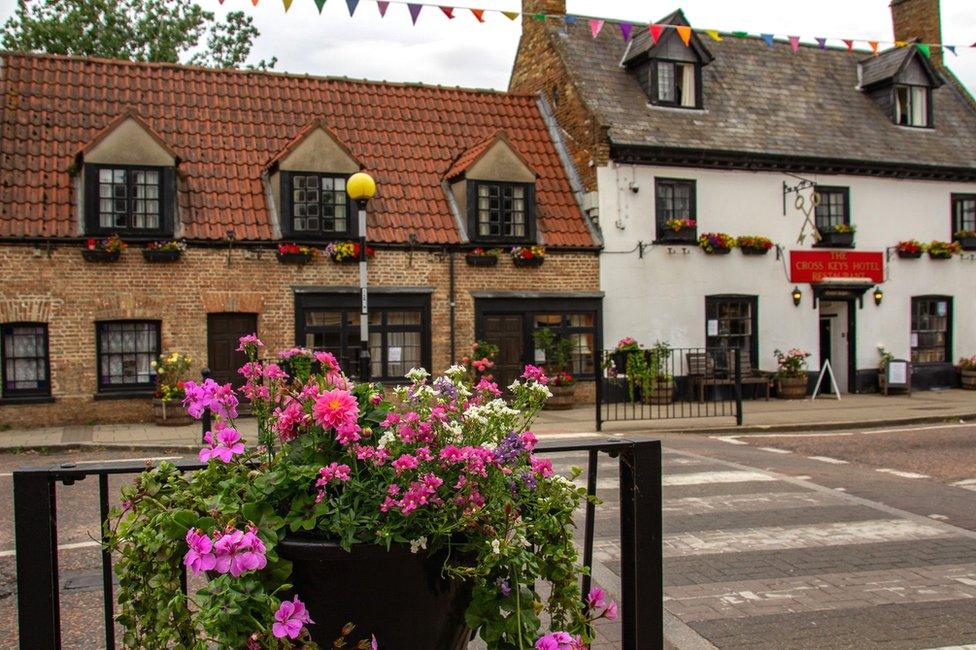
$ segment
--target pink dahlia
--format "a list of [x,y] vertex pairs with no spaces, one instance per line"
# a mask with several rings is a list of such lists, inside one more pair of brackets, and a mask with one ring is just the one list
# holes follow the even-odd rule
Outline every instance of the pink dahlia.
[[316,422],[325,428],[332,428],[337,429],[342,426],[356,424],[359,416],[358,402],[355,397],[346,390],[336,389],[324,393],[317,398],[313,410],[313,416]]

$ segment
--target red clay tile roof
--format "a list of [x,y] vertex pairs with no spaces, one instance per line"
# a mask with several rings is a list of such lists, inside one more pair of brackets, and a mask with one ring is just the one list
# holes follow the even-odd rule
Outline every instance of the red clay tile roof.
[[74,156],[124,113],[133,111],[163,143],[180,155],[178,198],[184,237],[192,240],[221,239],[232,226],[237,240],[268,240],[273,237],[261,174],[264,168],[313,122],[321,119],[376,179],[380,193],[370,204],[370,239],[379,242],[407,242],[413,233],[420,244],[458,243],[461,239],[440,182],[444,172],[463,153],[503,129],[537,175],[538,227],[547,246],[595,246],[534,97],[486,91],[244,71],[234,71],[44,55],[7,54],[2,54],[2,112],[0,116],[0,237],[77,236],[72,167]]
[[531,170],[531,165],[519,151],[517,147],[513,144],[504,131],[498,131],[460,154],[444,175],[444,179],[450,181],[462,175],[477,161],[497,142],[501,141]]

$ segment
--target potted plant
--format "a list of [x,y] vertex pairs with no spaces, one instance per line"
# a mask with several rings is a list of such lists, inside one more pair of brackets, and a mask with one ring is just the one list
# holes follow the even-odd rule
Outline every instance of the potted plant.
[[668,404],[673,401],[674,391],[673,376],[668,372],[671,352],[670,345],[664,341],[656,341],[652,347],[642,353],[630,355],[627,362],[628,389],[630,401],[635,401],[639,399],[648,404]]
[[819,245],[824,247],[853,248],[854,244],[854,238],[856,231],[856,226],[850,224],[840,223],[819,232],[820,237],[819,241]]
[[877,370],[878,370],[878,375],[879,387],[883,388],[887,379],[886,375],[889,362],[894,359],[894,355],[886,350],[883,344],[879,342],[877,349],[880,357]]
[[953,235],[953,240],[960,245],[961,250],[968,251],[976,251],[976,231],[970,230],[958,230]]
[[545,408],[551,410],[563,410],[572,408],[575,402],[575,381],[569,371],[572,361],[573,343],[570,338],[558,334],[549,327],[542,327],[535,330],[533,334],[536,349],[542,351],[545,359],[544,368],[549,377],[555,379],[555,384],[551,379],[549,387],[554,396],[546,403]]
[[899,258],[906,259],[916,259],[920,258],[925,249],[925,245],[913,239],[909,240],[899,241],[896,247],[896,251]]
[[142,255],[147,262],[169,262],[178,261],[186,249],[186,243],[180,240],[170,240],[168,241],[158,241],[148,243],[142,250]]
[[151,362],[151,367],[156,371],[156,388],[153,399],[153,413],[154,421],[157,425],[168,426],[179,426],[191,424],[193,419],[180,404],[185,396],[186,376],[193,360],[188,356],[177,352],[173,352],[168,355],[164,355]]
[[114,234],[104,239],[88,238],[86,243],[86,247],[81,251],[84,259],[90,262],[115,262],[120,258],[121,253],[129,246]]
[[546,251],[544,247],[540,246],[514,246],[510,252],[515,267],[536,267],[540,266],[544,263]]
[[961,248],[958,242],[947,242],[934,240],[927,245],[926,249],[931,259],[942,260],[950,259],[952,256],[961,252]]
[[468,377],[472,384],[477,384],[483,378],[490,381],[494,379],[488,371],[495,366],[495,359],[499,352],[499,347],[484,340],[475,341],[471,346],[471,355],[462,357],[462,362],[468,370]]
[[675,242],[692,243],[696,241],[697,223],[696,219],[684,218],[669,218],[664,223],[664,227],[660,235],[660,239],[665,242]]
[[[585,499],[586,490],[553,473],[551,462],[533,454],[536,438],[526,429],[549,395],[546,376],[536,367],[511,384],[512,400],[506,404],[493,383],[467,384],[465,368],[456,365],[436,379],[420,368],[408,373],[409,385],[396,388],[387,402],[379,385],[353,383],[323,355],[322,369],[303,382],[287,375],[275,361],[258,361],[261,341],[251,334],[240,341],[249,361],[241,370],[257,423],[257,440],[244,442],[236,424],[238,399],[230,385],[186,382],[185,406],[196,418],[209,407],[215,422],[199,455],[206,467],[186,474],[165,460],[122,489],[122,506],[111,514],[107,546],[118,555],[118,615],[127,646],[251,648],[328,647],[349,620],[374,641],[373,647],[459,650],[476,630],[490,649],[524,648],[558,638],[587,644],[592,637],[592,619],[616,617],[616,606],[595,591],[584,605],[577,588],[582,570],[573,540],[574,512]],[[179,595],[183,566],[208,581],[189,599]],[[543,614],[554,632],[540,638]]]
[[810,353],[798,348],[793,348],[785,353],[777,349],[773,352],[778,364],[778,370],[775,376],[777,381],[777,395],[783,399],[804,399],[806,395],[808,380],[805,370]]
[[736,239],[736,244],[743,254],[755,256],[767,254],[769,250],[773,248],[774,244],[769,238],[762,236],[741,236]]
[[608,369],[612,367],[616,374],[625,374],[628,360],[630,355],[640,351],[640,347],[637,341],[631,337],[625,337],[619,340],[606,365]]
[[976,390],[976,355],[966,358],[960,359],[959,364],[961,375],[961,384],[962,388],[970,390]]
[[485,249],[481,247],[477,247],[465,255],[466,262],[469,266],[486,267],[492,267],[497,265],[502,250],[497,248],[489,249]]
[[730,253],[731,249],[736,245],[736,239],[727,234],[723,233],[704,233],[698,237],[698,245],[706,254],[715,255],[722,255]]
[[[338,264],[345,263],[356,263],[359,261],[360,249],[359,243],[354,241],[335,241],[329,243],[326,248],[326,254],[329,255],[333,262]],[[370,258],[374,256],[375,250],[367,244],[366,249],[366,257]]]
[[283,264],[302,265],[309,263],[319,255],[319,251],[312,247],[295,243],[279,243],[277,247],[276,256],[279,262]]

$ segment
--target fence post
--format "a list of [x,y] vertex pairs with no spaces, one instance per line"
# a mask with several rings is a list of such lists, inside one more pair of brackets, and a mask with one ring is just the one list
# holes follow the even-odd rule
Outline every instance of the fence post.
[[595,390],[595,406],[596,432],[602,432],[602,409],[603,405],[604,379],[603,375],[604,355],[602,351],[595,352],[597,364],[595,370],[596,383]]
[[741,371],[741,350],[737,348],[734,351],[734,382],[735,380],[734,390],[736,406],[736,425],[741,426],[743,422],[742,382]]
[[[212,427],[211,416],[211,412],[209,407],[204,409],[201,419],[201,444],[206,445],[205,434],[210,431]],[[210,369],[205,367],[201,372],[202,378],[204,382],[212,377]]]
[[619,468],[620,488],[621,584],[622,614],[622,649],[627,650],[664,647],[663,591],[663,553],[661,463],[661,442],[656,440],[635,443],[620,454]]
[[13,483],[19,641],[21,648],[52,650],[61,648],[57,543],[56,501],[55,484],[46,471],[21,470],[13,472]]

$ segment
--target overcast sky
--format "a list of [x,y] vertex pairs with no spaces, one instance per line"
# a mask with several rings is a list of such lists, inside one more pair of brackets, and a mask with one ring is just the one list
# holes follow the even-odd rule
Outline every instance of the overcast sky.
[[[436,7],[425,7],[413,28],[406,5],[391,4],[385,18],[380,18],[375,0],[361,0],[354,18],[350,19],[345,0],[329,0],[320,16],[313,0],[294,0],[290,11],[285,14],[281,0],[260,0],[257,8],[248,0],[203,0],[198,3],[219,15],[239,8],[253,15],[262,36],[255,42],[254,59],[278,56],[277,71],[494,88],[506,88],[521,29],[519,20],[511,21],[499,13],[488,12],[480,25],[467,10],[455,10],[456,18],[450,22]],[[639,23],[653,22],[681,6],[694,27],[797,35],[811,41],[816,36],[878,40],[892,40],[889,0],[738,0],[731,2],[720,0],[568,0],[568,13],[629,20]],[[976,0],[942,0],[943,42],[967,47],[976,41]],[[958,57],[947,54],[948,63],[971,89],[976,88],[976,48],[960,47]],[[478,0],[477,8],[516,11],[522,9],[519,0]],[[15,0],[0,0],[0,12],[4,19],[13,11]]]

